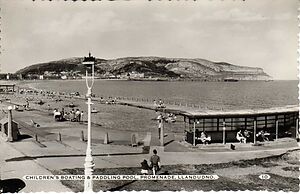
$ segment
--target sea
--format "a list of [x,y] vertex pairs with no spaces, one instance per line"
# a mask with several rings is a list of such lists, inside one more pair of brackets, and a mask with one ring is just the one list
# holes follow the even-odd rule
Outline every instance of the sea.
[[[151,101],[160,99],[168,103],[173,103],[185,105],[187,104],[210,109],[230,109],[234,110],[241,109],[255,109],[275,107],[298,104],[298,80],[278,81],[250,81],[228,82],[210,82],[188,81],[176,81],[172,82],[168,81],[138,81],[116,80],[106,80],[96,79],[92,91],[97,96],[101,96],[105,98],[110,97],[120,97],[135,98]],[[78,92],[84,95],[87,91],[86,83],[84,79],[80,80],[46,80],[28,81],[23,84],[37,89],[61,92]]]

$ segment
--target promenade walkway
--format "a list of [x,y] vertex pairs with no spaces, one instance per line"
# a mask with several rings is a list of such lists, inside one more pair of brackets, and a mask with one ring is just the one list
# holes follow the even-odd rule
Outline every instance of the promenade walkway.
[[245,114],[249,115],[254,114],[252,115],[261,114],[269,114],[285,112],[289,113],[290,112],[294,112],[299,111],[299,109],[298,105],[289,105],[282,107],[277,107],[262,109],[252,110],[254,109],[236,110],[225,110],[219,109],[213,108],[215,109],[209,109],[206,107],[200,107],[199,105],[189,104],[175,104],[177,103],[167,105],[162,108],[158,106],[153,103],[147,101],[121,100],[123,99],[119,100],[118,99],[118,103],[124,105],[131,106],[139,108],[143,108],[153,110],[171,113],[177,114],[192,115],[202,116],[213,115],[245,115]]
[[[261,158],[283,154],[290,150],[299,149],[296,141],[292,141],[282,144],[278,143],[274,146],[262,145],[264,146],[255,146],[239,144],[235,144],[237,149],[235,150],[230,150],[228,145],[218,145],[207,147],[207,149],[197,148],[187,148],[194,151],[188,151],[172,150],[167,147],[151,146],[150,153],[143,153],[142,147],[134,148],[128,146],[95,144],[93,146],[93,151],[95,168],[139,167],[141,162],[145,159],[149,160],[152,154],[152,149],[157,149],[160,156],[162,165],[195,164],[204,164],[225,163],[234,161]],[[51,175],[51,171],[69,168],[83,168],[85,156],[85,143],[78,141],[69,141],[65,144],[55,141],[44,140],[43,143],[47,147],[41,147],[31,139],[25,141],[10,143],[0,141],[0,148],[1,162],[1,179],[18,178],[22,179],[23,176],[31,174],[36,175]],[[22,192],[53,191],[59,192],[62,191],[71,191],[56,181],[25,181],[26,186]],[[145,138],[149,141],[150,136],[149,132]],[[249,148],[245,152],[245,146]]]
[[[2,179],[15,178],[21,178],[25,175],[31,174],[36,175],[50,175],[51,171],[69,168],[83,168],[84,160],[85,157],[83,151],[78,151],[67,148],[66,150],[59,144],[54,142],[47,144],[47,148],[40,148],[35,144],[27,142],[21,143],[8,143],[1,141],[0,146],[1,146],[0,153],[3,158],[1,161],[1,175]],[[233,151],[229,149],[226,151],[213,151],[207,152],[203,151],[193,152],[173,152],[165,151],[163,147],[157,146],[158,147],[153,146],[149,153],[129,155],[118,155],[94,156],[95,168],[108,168],[131,167],[139,167],[142,160],[145,159],[149,160],[153,149],[157,149],[160,156],[162,165],[195,164],[207,164],[224,163],[241,160],[246,160],[266,157],[284,154],[289,150],[299,149],[296,143],[291,147],[280,146],[276,148],[269,147],[256,149],[254,146],[252,151],[237,150]],[[58,181],[25,181],[27,187],[22,191],[26,192],[41,191],[70,191],[59,183]],[[102,145],[101,149],[103,153],[111,153],[112,149],[112,146],[106,146]],[[24,156],[35,156],[35,158],[28,159],[25,158],[15,161],[11,159],[15,158],[21,158]],[[73,153],[82,154],[81,156],[74,156]],[[56,155],[49,156],[49,152],[55,153]],[[97,150],[94,146],[92,150]],[[119,147],[118,149],[123,149]]]
[[[0,174],[1,180],[16,178],[22,179],[23,175],[32,175],[36,174],[43,175],[53,175],[50,171],[40,165],[40,164],[33,160],[28,160],[20,162],[16,161],[12,162],[6,162],[5,160],[10,158],[26,156],[22,152],[13,148],[10,143],[4,142],[0,137]],[[34,192],[42,192],[40,191],[49,192],[72,192],[70,189],[62,185],[60,181],[25,181],[26,187],[20,191],[25,193]]]
[[164,105],[166,106],[163,108],[160,107],[152,102],[146,101],[141,101],[130,100],[118,99],[117,103],[123,105],[131,106],[134,107],[148,109],[158,111],[171,113],[178,114],[192,111],[194,112],[198,112],[207,110],[207,108],[201,107],[197,105],[187,104],[176,104],[176,103]]
[[[22,112],[14,112],[13,116],[21,125],[21,133],[26,133],[32,137],[13,143],[4,142],[0,139],[0,153],[1,179],[17,178],[21,179],[25,174],[46,175],[51,175],[52,171],[70,168],[83,168],[85,156],[86,142],[80,140],[80,133],[86,125],[70,122],[54,122],[52,117],[47,112],[33,111],[26,111]],[[116,130],[109,133],[113,143],[106,145],[102,144],[105,131],[99,126],[95,126],[93,132],[92,146],[95,166],[97,168],[140,167],[140,163],[145,159],[149,160],[152,154],[153,149],[157,149],[160,156],[162,165],[195,164],[205,164],[224,163],[241,160],[246,160],[266,157],[283,154],[290,150],[299,149],[296,141],[291,139],[286,142],[274,142],[260,146],[253,146],[249,144],[236,144],[236,150],[230,150],[230,144],[223,145],[217,144],[202,147],[192,147],[184,146],[174,134],[168,133],[165,141],[170,143],[164,147],[160,147],[157,135],[153,132],[147,132],[139,133],[139,139],[144,141],[145,145],[150,147],[149,152],[145,152],[142,146],[134,147],[129,146],[131,131],[129,132]],[[71,190],[64,186],[58,181],[25,181],[26,186],[22,192],[54,191],[58,192],[62,191],[66,192]],[[137,107],[142,105],[152,110],[156,109],[155,105],[149,102],[147,103],[132,102],[131,100],[130,104]],[[30,125],[30,119],[36,118],[41,127],[37,128]],[[170,105],[168,110],[177,110],[181,106],[174,105]],[[35,133],[39,135],[39,142],[36,142],[34,138]],[[182,107],[181,111],[186,111],[194,107]],[[62,141],[57,141],[57,134],[61,133]],[[2,104],[3,109],[7,108],[7,104]],[[125,101],[119,101],[123,103],[130,103]],[[172,142],[172,139],[177,141]]]

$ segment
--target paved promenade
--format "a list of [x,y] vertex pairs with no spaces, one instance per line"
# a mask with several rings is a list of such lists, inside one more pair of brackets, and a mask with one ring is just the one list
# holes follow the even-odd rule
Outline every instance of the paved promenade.
[[[1,179],[18,178],[22,179],[23,175],[51,175],[50,170],[58,170],[68,168],[83,168],[84,160],[84,152],[70,148],[63,149],[63,146],[57,142],[48,143],[46,148],[41,148],[36,144],[32,142],[7,143],[1,140],[0,143],[1,148],[0,153],[3,158],[1,161]],[[97,147],[93,147],[94,152],[100,151],[96,149],[101,149],[101,153],[112,153],[112,155],[98,156],[94,156],[95,168],[107,168],[130,167],[139,167],[142,160],[145,159],[149,160],[153,149],[157,149],[159,154],[161,157],[162,165],[193,164],[204,164],[225,163],[234,161],[261,158],[287,153],[287,150],[299,149],[295,143],[295,147],[289,147],[257,149],[254,148],[252,151],[229,151],[191,152],[166,152],[163,147],[151,147],[150,153],[142,154],[126,155],[113,155],[114,149],[116,149],[125,153],[130,148],[124,148],[104,145]],[[45,191],[54,191],[58,192],[63,191],[71,191],[58,181],[25,181],[26,186],[22,192]],[[23,156],[34,157],[32,158],[22,158]],[[20,160],[14,161],[14,159],[19,158]],[[73,155],[77,153],[77,157]]]
[[[6,159],[17,157],[25,156],[23,153],[13,148],[13,146],[9,143],[5,142],[0,138],[0,157],[1,155],[0,164],[0,176],[2,180],[16,178],[22,179],[23,175],[32,175],[36,174],[47,175],[52,175],[50,171],[43,167],[37,162],[33,160],[29,160],[18,162],[19,161],[11,162],[5,162]],[[28,193],[31,192],[41,192],[39,191],[49,192],[53,191],[58,192],[71,192],[70,189],[62,185],[60,181],[26,181],[24,179],[26,185],[25,188],[20,191]]]
[[[138,132],[138,140],[148,146],[150,146],[150,151],[143,149],[143,146],[131,147],[130,142],[131,134],[135,131],[109,130],[109,136],[112,142],[107,145],[103,144],[104,135],[107,131],[100,124],[93,126],[93,134],[92,145],[95,167],[96,168],[140,167],[140,163],[145,159],[149,160],[152,154],[152,149],[157,149],[160,156],[162,165],[195,164],[206,164],[225,163],[235,161],[262,158],[286,153],[288,150],[299,149],[295,140],[289,139],[283,139],[279,141],[267,143],[261,146],[253,146],[250,144],[242,144],[236,143],[236,150],[230,150],[230,144],[215,144],[204,146],[193,147],[181,142],[182,134],[178,133],[167,132],[166,142],[170,142],[164,147],[160,147],[156,129],[151,131],[146,131]],[[51,175],[51,171],[59,170],[69,168],[84,168],[84,163],[86,146],[86,142],[80,140],[81,131],[86,131],[86,125],[78,122],[55,122],[49,112],[37,110],[31,110],[33,111],[13,112],[14,119],[19,122],[21,134],[29,136],[17,142],[9,143],[0,139],[0,153],[1,179],[19,178],[20,180],[25,175]],[[22,192],[54,191],[58,192],[71,190],[62,185],[59,181],[25,181],[26,185]],[[39,123],[41,127],[35,127],[31,125],[30,120],[33,119]],[[7,110],[7,103],[2,103],[0,106],[3,110]],[[60,133],[62,141],[58,141],[58,133]],[[37,133],[38,141],[34,140]]]

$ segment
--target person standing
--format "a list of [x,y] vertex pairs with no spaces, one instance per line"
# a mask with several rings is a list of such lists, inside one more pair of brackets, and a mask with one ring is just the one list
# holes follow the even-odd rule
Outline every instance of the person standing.
[[30,104],[29,106],[29,101],[30,100],[26,99],[26,108],[29,109]]
[[150,161],[150,167],[152,168],[153,174],[154,175],[156,175],[156,173],[160,168],[160,158],[157,154],[157,150],[155,149],[154,148],[153,153],[154,155],[151,156]]
[[158,136],[160,140],[161,138],[161,132],[163,125],[163,117],[161,113],[160,113],[158,117],[157,116],[158,124]]
[[70,121],[73,122],[74,122],[76,118],[75,115],[75,111],[73,108],[70,112]]
[[154,106],[157,106],[157,104],[156,100],[153,100]]
[[83,117],[84,113],[85,112],[81,111],[80,116],[80,122],[83,122]]

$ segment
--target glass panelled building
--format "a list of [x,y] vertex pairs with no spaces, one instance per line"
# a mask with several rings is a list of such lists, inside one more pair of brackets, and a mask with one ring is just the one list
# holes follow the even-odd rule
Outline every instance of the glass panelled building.
[[[262,130],[268,134],[270,140],[277,138],[288,137],[295,138],[299,132],[298,121],[299,123],[299,107],[295,106],[285,106],[287,107],[272,108],[268,109],[254,110],[226,111],[210,111],[195,113],[180,113],[184,117],[186,140],[190,143],[195,143],[193,139],[199,137],[201,132],[206,132],[211,138],[211,142],[223,142],[224,131],[225,129],[225,142],[237,142],[236,133],[241,130],[242,131],[246,130],[253,134]],[[253,141],[254,138],[250,138],[249,141]]]

